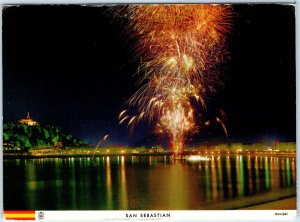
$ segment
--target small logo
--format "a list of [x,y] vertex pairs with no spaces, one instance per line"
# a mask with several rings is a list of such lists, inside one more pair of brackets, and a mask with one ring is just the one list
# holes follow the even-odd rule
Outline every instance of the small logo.
[[43,220],[44,218],[44,212],[38,212],[38,218],[39,220]]

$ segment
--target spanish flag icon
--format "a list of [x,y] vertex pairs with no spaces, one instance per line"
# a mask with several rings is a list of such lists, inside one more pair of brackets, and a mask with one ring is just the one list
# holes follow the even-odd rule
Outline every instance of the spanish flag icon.
[[33,210],[21,210],[23,211],[17,210],[4,210],[4,216],[5,220],[35,220],[35,211]]

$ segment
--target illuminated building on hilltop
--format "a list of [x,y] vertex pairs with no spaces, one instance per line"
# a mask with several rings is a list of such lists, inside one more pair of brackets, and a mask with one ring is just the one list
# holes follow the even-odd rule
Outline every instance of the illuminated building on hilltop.
[[26,124],[30,126],[33,126],[38,124],[38,123],[30,118],[30,115],[28,111],[27,117],[20,120],[18,121],[22,124]]

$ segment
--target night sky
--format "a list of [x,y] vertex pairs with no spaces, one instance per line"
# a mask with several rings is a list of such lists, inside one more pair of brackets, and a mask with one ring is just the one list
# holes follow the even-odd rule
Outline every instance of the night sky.
[[[124,32],[124,23],[112,21],[104,7],[70,6],[14,6],[3,9],[3,113],[4,123],[18,120],[30,112],[32,118],[43,124],[58,126],[64,131],[94,144],[106,133],[110,134],[108,144],[116,144],[131,145],[151,134],[152,129],[145,124],[141,124],[130,137],[126,126],[119,126],[117,117],[120,111],[127,108],[125,102],[138,88],[137,77],[133,77],[139,63],[133,50],[134,39],[129,39]],[[211,101],[212,107],[222,108],[227,114],[227,125],[230,141],[255,142],[270,140],[295,141],[296,134],[295,25],[294,7],[290,5],[261,4],[253,5],[234,5],[233,29],[229,35],[228,45],[229,59],[220,67],[225,85]],[[215,134],[210,133],[196,136],[193,140],[200,141],[207,136],[211,139]],[[214,129],[216,137],[220,136],[220,129]]]

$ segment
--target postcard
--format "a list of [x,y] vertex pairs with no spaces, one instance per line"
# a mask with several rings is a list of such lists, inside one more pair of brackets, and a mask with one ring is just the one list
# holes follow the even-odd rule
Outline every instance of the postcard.
[[159,4],[50,5],[5,5],[2,10],[3,38],[3,219],[10,220],[157,220],[163,221],[184,220],[288,220],[296,217],[296,105],[295,4],[223,4]]

